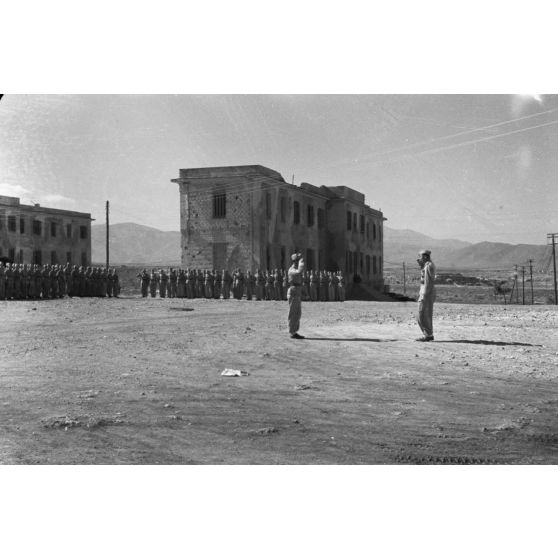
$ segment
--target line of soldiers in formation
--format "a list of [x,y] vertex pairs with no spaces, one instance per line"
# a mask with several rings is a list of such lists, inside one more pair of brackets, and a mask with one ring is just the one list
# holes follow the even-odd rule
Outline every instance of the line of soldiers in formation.
[[[279,269],[243,273],[239,268],[230,273],[227,269],[222,271],[193,269],[176,269],[152,270],[150,274],[146,269],[136,276],[140,279],[142,297],[156,297],[158,291],[160,298],[202,298],[227,299],[231,297],[241,300],[244,296],[248,300],[287,300],[288,282],[287,271]],[[303,273],[302,298],[308,301],[345,301],[345,280],[341,271],[335,272],[309,270]]]
[[13,264],[0,262],[0,300],[62,298],[66,295],[72,297],[117,297],[120,292],[120,283],[116,270],[99,267],[72,266],[68,264],[64,265]]

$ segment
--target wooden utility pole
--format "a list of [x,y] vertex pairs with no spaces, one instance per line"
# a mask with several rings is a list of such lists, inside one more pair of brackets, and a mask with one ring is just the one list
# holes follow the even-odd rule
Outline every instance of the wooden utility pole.
[[109,202],[107,199],[106,204],[106,267],[108,271],[110,261],[109,254]]
[[558,233],[547,233],[547,239],[552,239],[552,250],[553,262],[554,284],[554,293],[555,305],[558,305],[558,291],[557,287],[556,266],[555,243],[555,237],[558,236]]
[[403,294],[406,295],[406,265],[404,261],[403,264]]
[[522,304],[525,305],[525,287],[524,289],[525,281],[525,266],[522,266]]
[[[518,271],[518,266],[516,263],[515,267],[514,278],[514,285],[516,285],[517,283]],[[517,285],[516,294],[516,304],[520,303],[519,302],[519,290],[518,285]]]
[[530,274],[531,294],[531,305],[535,304],[534,303],[533,284],[533,260],[531,259],[529,259]]

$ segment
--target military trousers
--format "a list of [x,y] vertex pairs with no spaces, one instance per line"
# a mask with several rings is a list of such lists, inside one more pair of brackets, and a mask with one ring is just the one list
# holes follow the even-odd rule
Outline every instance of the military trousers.
[[296,286],[292,286],[288,288],[287,298],[289,305],[288,323],[289,327],[289,332],[291,335],[295,333],[299,330],[300,326],[301,313],[302,291],[301,287]]
[[435,298],[435,296],[425,296],[423,299],[419,300],[419,304],[417,320],[419,326],[424,336],[429,337],[433,336],[433,309]]

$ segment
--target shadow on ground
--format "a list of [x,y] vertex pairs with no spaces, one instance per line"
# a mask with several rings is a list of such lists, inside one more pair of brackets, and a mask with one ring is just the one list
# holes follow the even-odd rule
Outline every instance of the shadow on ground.
[[334,341],[351,341],[374,342],[394,342],[398,340],[392,339],[388,339],[366,338],[345,338],[323,337],[308,337],[308,336],[304,338],[307,340]]
[[516,342],[491,341],[487,340],[463,340],[448,340],[436,341],[436,343],[454,343],[477,344],[485,345],[504,346],[520,346],[539,347],[543,346],[539,344],[535,344]]

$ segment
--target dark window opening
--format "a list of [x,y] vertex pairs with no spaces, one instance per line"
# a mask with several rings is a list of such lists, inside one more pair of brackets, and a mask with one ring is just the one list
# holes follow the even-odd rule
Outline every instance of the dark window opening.
[[314,224],[314,207],[310,205],[308,205],[307,208],[307,223],[309,227],[312,227]]
[[50,231],[51,237],[56,237],[57,233],[56,223],[55,222],[51,222],[50,225]]
[[221,193],[219,194],[213,194],[213,218],[226,218],[226,194]]
[[67,224],[66,227],[66,236],[69,240],[72,236],[72,226],[71,224]]
[[68,264],[72,264],[72,252],[67,252],[66,255],[66,261]]
[[350,211],[347,211],[347,230],[350,231],[352,226],[352,215]]
[[42,254],[41,250],[36,250],[34,251],[33,252],[33,263],[38,265],[42,265]]
[[286,199],[285,197],[281,197],[280,202],[280,208],[281,222],[286,222]]
[[353,213],[353,228],[352,226],[353,231],[356,231],[357,229],[357,214],[355,213]]
[[81,266],[87,267],[86,266],[88,265],[87,256],[86,252],[82,252],[81,255]]
[[364,234],[365,230],[365,225],[364,216],[362,215],[360,215],[360,233],[363,234]]
[[25,220],[24,218],[20,218],[20,234],[24,234],[25,232]]
[[16,230],[16,216],[10,215],[8,217],[8,231],[13,232],[17,231]]
[[51,265],[56,265],[58,262],[57,252],[55,251],[51,251]]
[[298,201],[294,201],[293,210],[294,208],[294,212],[293,220],[294,224],[299,224],[300,222],[300,204]]
[[85,226],[80,226],[80,239],[87,239],[87,227]]
[[33,233],[36,235],[42,235],[42,223],[41,221],[33,220]]

